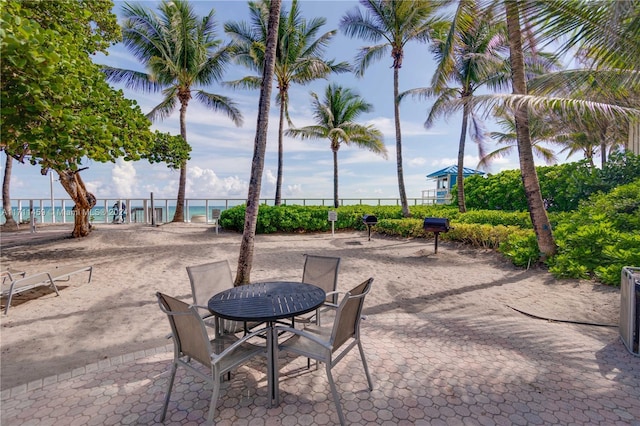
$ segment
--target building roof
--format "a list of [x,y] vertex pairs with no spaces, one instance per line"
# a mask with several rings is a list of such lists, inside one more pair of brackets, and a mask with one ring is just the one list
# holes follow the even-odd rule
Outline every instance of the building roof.
[[[436,178],[441,177],[447,175],[457,175],[458,171],[457,165],[453,165],[448,167],[447,167],[440,170],[427,175],[426,178]],[[481,175],[487,174],[486,172],[465,167],[463,169],[463,173],[464,177],[476,174]]]

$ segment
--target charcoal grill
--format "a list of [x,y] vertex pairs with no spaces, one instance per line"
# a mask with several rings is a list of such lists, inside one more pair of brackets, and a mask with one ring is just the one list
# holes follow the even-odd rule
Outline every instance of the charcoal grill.
[[447,232],[451,229],[450,224],[448,218],[426,217],[424,220],[423,227],[425,232],[433,232],[435,236],[435,252],[437,254],[439,233],[442,232]]
[[377,217],[373,215],[364,215],[362,219],[364,224],[367,226],[368,230],[368,239],[370,242],[371,228],[371,227],[377,224]]

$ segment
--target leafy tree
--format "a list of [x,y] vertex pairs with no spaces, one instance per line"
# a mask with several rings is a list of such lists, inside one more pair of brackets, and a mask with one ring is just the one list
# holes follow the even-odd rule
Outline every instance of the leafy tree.
[[278,32],[280,15],[281,0],[271,0],[267,25],[266,47],[264,53],[264,67],[261,82],[261,87],[258,108],[258,115],[249,188],[247,199],[243,232],[235,281],[235,285],[250,283],[250,274],[252,266],[256,228],[258,218],[261,183],[265,156],[271,95],[275,64]]
[[110,13],[113,4],[109,1],[11,2],[0,0],[1,20],[2,117],[1,138],[4,151],[23,162],[26,158],[32,164],[39,164],[44,175],[51,169],[58,173],[60,182],[75,204],[74,237],[86,236],[90,233],[89,212],[95,203],[95,196],[87,191],[80,175],[85,158],[100,162],[115,161],[119,156],[127,160],[135,160],[148,151],[149,145],[155,137],[148,129],[150,124],[135,103],[124,98],[122,93],[109,87],[98,67],[91,60],[90,55],[105,48],[119,38],[116,16]]
[[[481,120],[475,113],[473,99],[475,91],[484,86],[493,89],[498,89],[507,85],[507,68],[503,54],[506,48],[506,29],[504,23],[495,16],[493,6],[482,9],[476,0],[461,0],[458,5],[454,18],[447,29],[433,33],[431,50],[435,55],[438,65],[431,82],[432,86],[427,88],[412,89],[404,93],[420,97],[436,97],[424,126],[430,128],[436,119],[442,115],[450,115],[459,110],[461,103],[463,108],[462,123],[458,151],[458,163],[457,192],[459,212],[466,212],[464,189],[464,158],[467,132],[478,145],[480,157],[484,157],[483,141],[484,131]],[[462,102],[452,102],[458,99]]]
[[[205,86],[221,80],[226,64],[230,61],[231,48],[216,38],[214,15],[213,9],[202,19],[196,16],[191,5],[185,0],[165,0],[158,7],[159,15],[139,5],[125,4],[123,11],[125,19],[123,26],[124,45],[147,67],[148,73],[103,66],[102,70],[111,82],[124,82],[126,87],[151,92],[163,91],[164,99],[146,115],[152,120],[167,118],[180,104],[180,135],[187,142],[186,116],[189,103],[193,97],[210,109],[223,112],[238,126],[242,124],[242,115],[232,100],[227,97],[192,88],[198,85]],[[180,178],[174,222],[184,222],[184,210],[187,163],[186,159],[180,164]]]
[[[280,105],[278,139],[278,163],[275,202],[276,206],[281,204],[281,191],[283,176],[283,133],[285,116],[291,127],[288,111],[289,98],[288,91],[292,84],[304,85],[316,79],[325,78],[332,72],[338,73],[349,71],[348,64],[343,62],[335,64],[332,60],[328,61],[323,57],[324,51],[335,34],[335,29],[317,37],[321,28],[326,22],[326,18],[315,18],[308,21],[302,17],[297,0],[293,0],[290,12],[281,11],[276,53],[275,75],[278,91],[277,101]],[[234,39],[236,50],[233,56],[237,62],[256,72],[261,73],[264,67],[264,53],[267,36],[267,25],[269,10],[269,0],[257,2],[249,2],[251,24],[234,22],[225,24],[225,32]],[[235,87],[259,88],[262,76],[246,76],[229,84]]]
[[366,102],[357,94],[350,89],[331,84],[326,87],[324,97],[321,102],[317,94],[312,93],[313,101],[313,112],[316,124],[300,128],[291,128],[287,130],[286,134],[303,139],[317,139],[324,138],[329,139],[333,155],[334,175],[334,208],[339,207],[338,186],[338,151],[341,144],[349,145],[354,144],[361,148],[367,149],[373,152],[382,154],[386,158],[387,151],[384,145],[381,132],[370,125],[362,125],[355,122],[361,113],[372,111],[372,105]]
[[420,0],[410,1],[360,0],[365,13],[359,8],[347,13],[341,20],[340,27],[348,36],[361,38],[373,42],[382,42],[379,44],[366,47],[361,49],[356,59],[356,72],[360,77],[373,61],[381,59],[390,49],[393,62],[393,92],[396,146],[396,156],[399,194],[404,217],[410,216],[404,181],[399,103],[399,70],[402,66],[405,45],[410,41],[415,40],[423,42],[428,40],[434,27],[438,27],[443,21],[435,16],[435,12],[444,3],[439,1],[424,1]]

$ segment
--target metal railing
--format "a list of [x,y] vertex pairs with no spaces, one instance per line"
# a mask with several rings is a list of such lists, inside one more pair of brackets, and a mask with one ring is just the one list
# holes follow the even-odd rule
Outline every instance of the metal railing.
[[[131,198],[106,198],[97,200],[96,204],[89,213],[89,218],[92,223],[163,223],[172,221],[177,199]],[[12,199],[12,217],[20,224],[30,223],[32,215],[37,223],[73,223],[75,214],[74,203],[71,199],[60,199],[52,200],[48,198],[26,199]],[[238,205],[244,204],[247,200],[236,198],[191,198],[185,200],[184,217],[184,222],[198,222],[211,223],[215,220],[212,216],[212,210],[225,210]],[[364,204],[381,206],[386,205],[400,205],[400,200],[396,198],[339,198],[340,206]],[[333,206],[333,198],[289,198],[281,200],[283,205],[322,206]],[[424,198],[408,198],[409,205],[417,205],[424,204]],[[259,203],[273,206],[276,200],[272,198],[261,198]],[[2,209],[0,216],[0,224],[5,223],[5,214]]]

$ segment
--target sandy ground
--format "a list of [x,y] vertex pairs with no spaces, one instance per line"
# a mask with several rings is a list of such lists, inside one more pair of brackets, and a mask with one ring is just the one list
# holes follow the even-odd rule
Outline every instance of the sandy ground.
[[[2,266],[34,273],[68,265],[94,265],[93,280],[88,284],[86,272],[59,284],[60,297],[44,286],[15,296],[8,316],[1,315],[1,389],[5,389],[64,372],[113,356],[164,345],[169,328],[168,322],[158,307],[154,294],[159,290],[186,300],[191,298],[186,266],[227,259],[235,275],[241,234],[225,232],[216,235],[213,228],[204,224],[168,224],[157,227],[138,225],[98,225],[89,237],[81,239],[67,238],[71,231],[69,225],[43,227],[35,236],[26,232],[2,232],[0,241]],[[435,255],[433,240],[388,238],[374,235],[369,242],[365,232],[344,233],[260,235],[256,238],[254,263],[250,278],[254,281],[273,279],[300,280],[304,253],[341,257],[338,289],[347,290],[369,277],[374,277],[373,289],[365,304],[365,314],[458,312],[476,317],[479,322],[488,314],[504,316],[520,315],[514,309],[545,318],[601,324],[617,325],[619,316],[619,289],[575,280],[556,280],[542,268],[526,270],[515,267],[494,252],[441,242]]]

